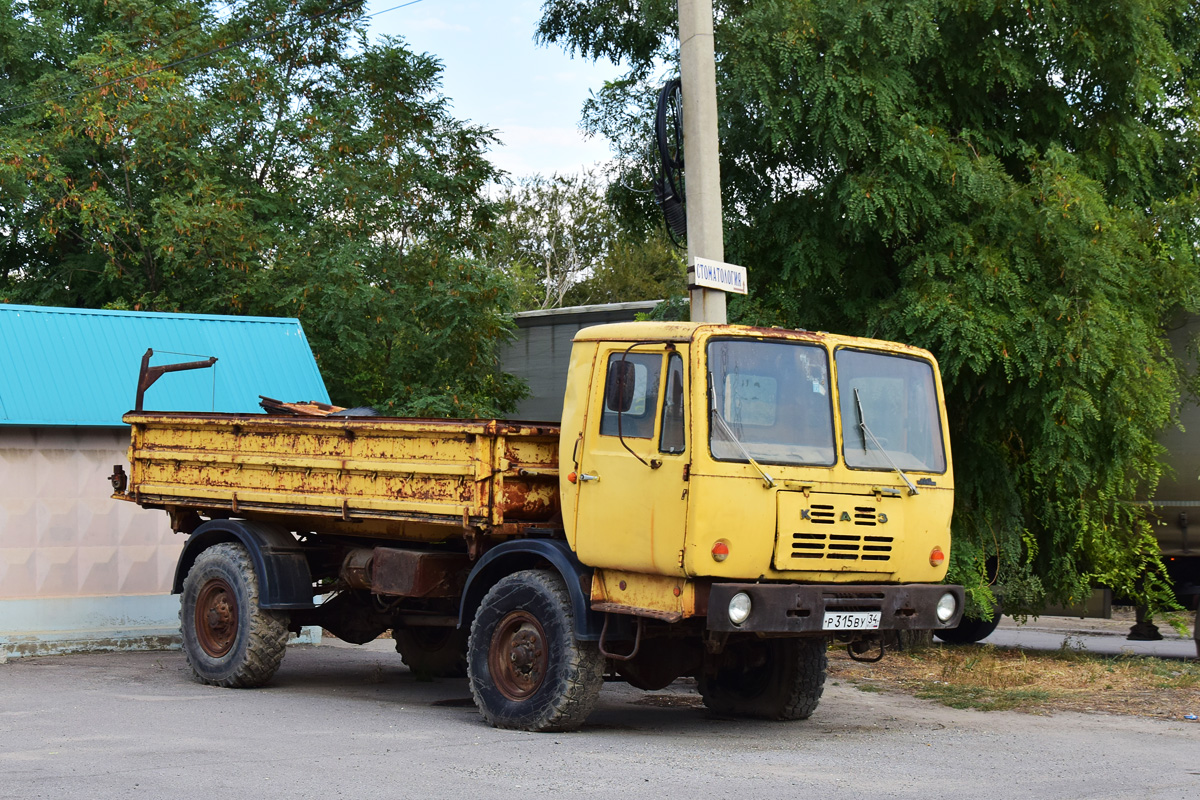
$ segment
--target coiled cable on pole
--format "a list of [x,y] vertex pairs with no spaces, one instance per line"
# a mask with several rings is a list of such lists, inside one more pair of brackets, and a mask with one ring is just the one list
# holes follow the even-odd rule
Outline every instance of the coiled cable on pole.
[[[676,246],[681,246],[679,240],[686,236],[687,226],[680,172],[684,166],[681,80],[676,78],[666,82],[659,95],[656,110],[655,132],[661,167],[660,173],[654,184],[655,201],[663,211],[669,235]],[[668,135],[668,111],[673,111],[671,128],[674,135],[674,150]]]

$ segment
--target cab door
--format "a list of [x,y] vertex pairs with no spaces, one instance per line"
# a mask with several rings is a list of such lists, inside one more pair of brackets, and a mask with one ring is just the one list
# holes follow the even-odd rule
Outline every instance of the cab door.
[[582,562],[591,566],[663,575],[682,574],[681,555],[685,536],[689,444],[686,440],[687,359],[680,349],[659,344],[633,347],[618,344],[600,349],[592,382],[592,394],[579,457],[576,550]]

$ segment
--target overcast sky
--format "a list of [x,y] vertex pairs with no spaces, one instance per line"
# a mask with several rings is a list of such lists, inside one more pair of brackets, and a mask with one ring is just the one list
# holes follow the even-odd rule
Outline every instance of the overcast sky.
[[[582,105],[592,91],[621,72],[609,62],[598,64],[566,55],[558,46],[539,47],[533,39],[541,8],[541,0],[421,0],[415,4],[382,13],[370,20],[374,33],[401,36],[412,49],[433,54],[444,64],[443,86],[457,117],[496,129],[503,144],[492,153],[493,162],[516,177],[537,173],[572,172],[609,158],[607,143],[600,139],[586,140],[578,128]],[[406,0],[371,0],[365,13],[370,14],[394,7]]]

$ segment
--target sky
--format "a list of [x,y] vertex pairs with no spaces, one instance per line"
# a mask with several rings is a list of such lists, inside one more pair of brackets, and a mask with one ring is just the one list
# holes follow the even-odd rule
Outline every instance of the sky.
[[535,174],[572,173],[609,159],[608,144],[601,138],[586,139],[579,127],[582,107],[590,92],[621,73],[619,68],[607,61],[596,63],[568,55],[558,46],[539,46],[533,41],[542,0],[421,0],[408,6],[385,11],[407,0],[371,0],[364,13],[384,12],[370,19],[372,35],[401,36],[411,49],[436,55],[444,65],[443,88],[457,118],[495,129],[502,143],[491,152],[492,162],[517,178]]

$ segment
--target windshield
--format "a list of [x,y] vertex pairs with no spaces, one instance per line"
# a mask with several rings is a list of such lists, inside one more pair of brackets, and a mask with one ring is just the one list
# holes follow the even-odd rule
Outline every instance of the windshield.
[[747,454],[756,461],[777,464],[830,466],[835,460],[828,358],[824,348],[800,343],[733,340],[713,340],[708,346],[710,405],[709,437],[711,453],[718,460],[747,462]]
[[[946,465],[932,364],[912,358],[841,348],[835,354],[841,419],[843,434],[843,456],[848,467],[854,468],[891,470],[895,466],[902,470],[945,473]],[[865,422],[874,440],[861,426]]]

